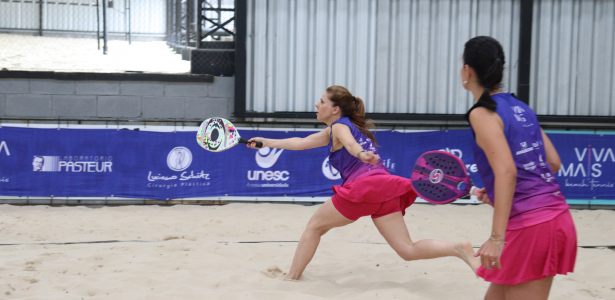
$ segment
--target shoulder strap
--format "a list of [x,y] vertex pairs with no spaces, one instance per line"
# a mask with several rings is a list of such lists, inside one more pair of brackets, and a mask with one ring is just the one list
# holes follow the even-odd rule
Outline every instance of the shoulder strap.
[[478,101],[468,110],[464,117],[469,124],[469,116],[472,110],[479,107],[487,107],[486,103],[482,101]]

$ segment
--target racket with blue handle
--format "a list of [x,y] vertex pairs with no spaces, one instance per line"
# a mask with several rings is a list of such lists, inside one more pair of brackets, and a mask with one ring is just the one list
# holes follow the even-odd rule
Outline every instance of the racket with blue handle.
[[[241,138],[238,131],[230,121],[223,118],[209,118],[202,122],[197,133],[197,141],[200,146],[208,151],[219,152],[230,149],[240,143],[245,144],[249,143],[248,139]],[[258,148],[262,148],[262,142],[255,142],[255,146]]]
[[469,194],[473,185],[472,181],[463,162],[456,156],[450,153],[442,151],[430,151],[422,154],[417,160],[413,168],[410,179],[414,189],[420,197],[431,203],[438,204],[446,204],[454,201]]

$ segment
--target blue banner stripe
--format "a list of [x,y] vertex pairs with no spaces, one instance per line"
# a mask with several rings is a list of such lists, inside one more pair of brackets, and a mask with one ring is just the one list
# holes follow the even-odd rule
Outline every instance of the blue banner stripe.
[[[239,145],[226,151],[215,153],[204,150],[196,142],[196,132],[154,132],[110,129],[50,129],[9,127],[0,127],[0,196],[60,197],[117,197],[151,199],[167,199],[226,196],[277,197],[330,197],[333,193],[330,186],[342,183],[339,174],[327,161],[328,149],[324,147],[302,151],[296,151],[264,148],[258,151]],[[563,168],[555,175],[567,199],[598,201],[603,205],[615,203],[615,135],[605,133],[547,132],[561,158]],[[376,131],[376,136],[382,161],[392,174],[408,178],[416,160],[425,151],[440,150],[455,154],[464,162],[477,187],[482,187],[482,182],[476,172],[470,142],[473,137],[469,130],[408,132]],[[241,130],[242,137],[261,136],[271,138],[306,137],[315,131],[291,130]]]

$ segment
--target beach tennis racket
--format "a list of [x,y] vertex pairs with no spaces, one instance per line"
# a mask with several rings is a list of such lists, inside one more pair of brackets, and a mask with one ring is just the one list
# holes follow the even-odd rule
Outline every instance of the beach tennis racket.
[[[245,144],[249,144],[248,140],[241,137],[233,124],[228,120],[221,118],[209,118],[202,122],[197,133],[197,141],[200,146],[208,151],[219,152],[229,149],[240,143]],[[263,146],[261,142],[256,142],[256,147],[260,148]]]
[[410,179],[414,189],[420,197],[431,203],[438,204],[443,204],[452,202],[459,198],[466,196],[470,193],[473,183],[463,162],[456,156],[450,153],[442,151],[430,151],[422,154],[417,160],[413,168]]

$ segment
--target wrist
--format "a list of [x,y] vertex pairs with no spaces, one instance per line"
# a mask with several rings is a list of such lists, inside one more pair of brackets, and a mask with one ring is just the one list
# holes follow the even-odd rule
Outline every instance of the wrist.
[[360,157],[362,153],[366,152],[366,150],[361,150],[363,151],[358,152],[356,157],[360,160]]
[[490,240],[496,244],[498,246],[502,246],[507,244],[507,242],[505,240],[504,235],[500,235],[498,234],[494,231],[489,238],[489,240]]

